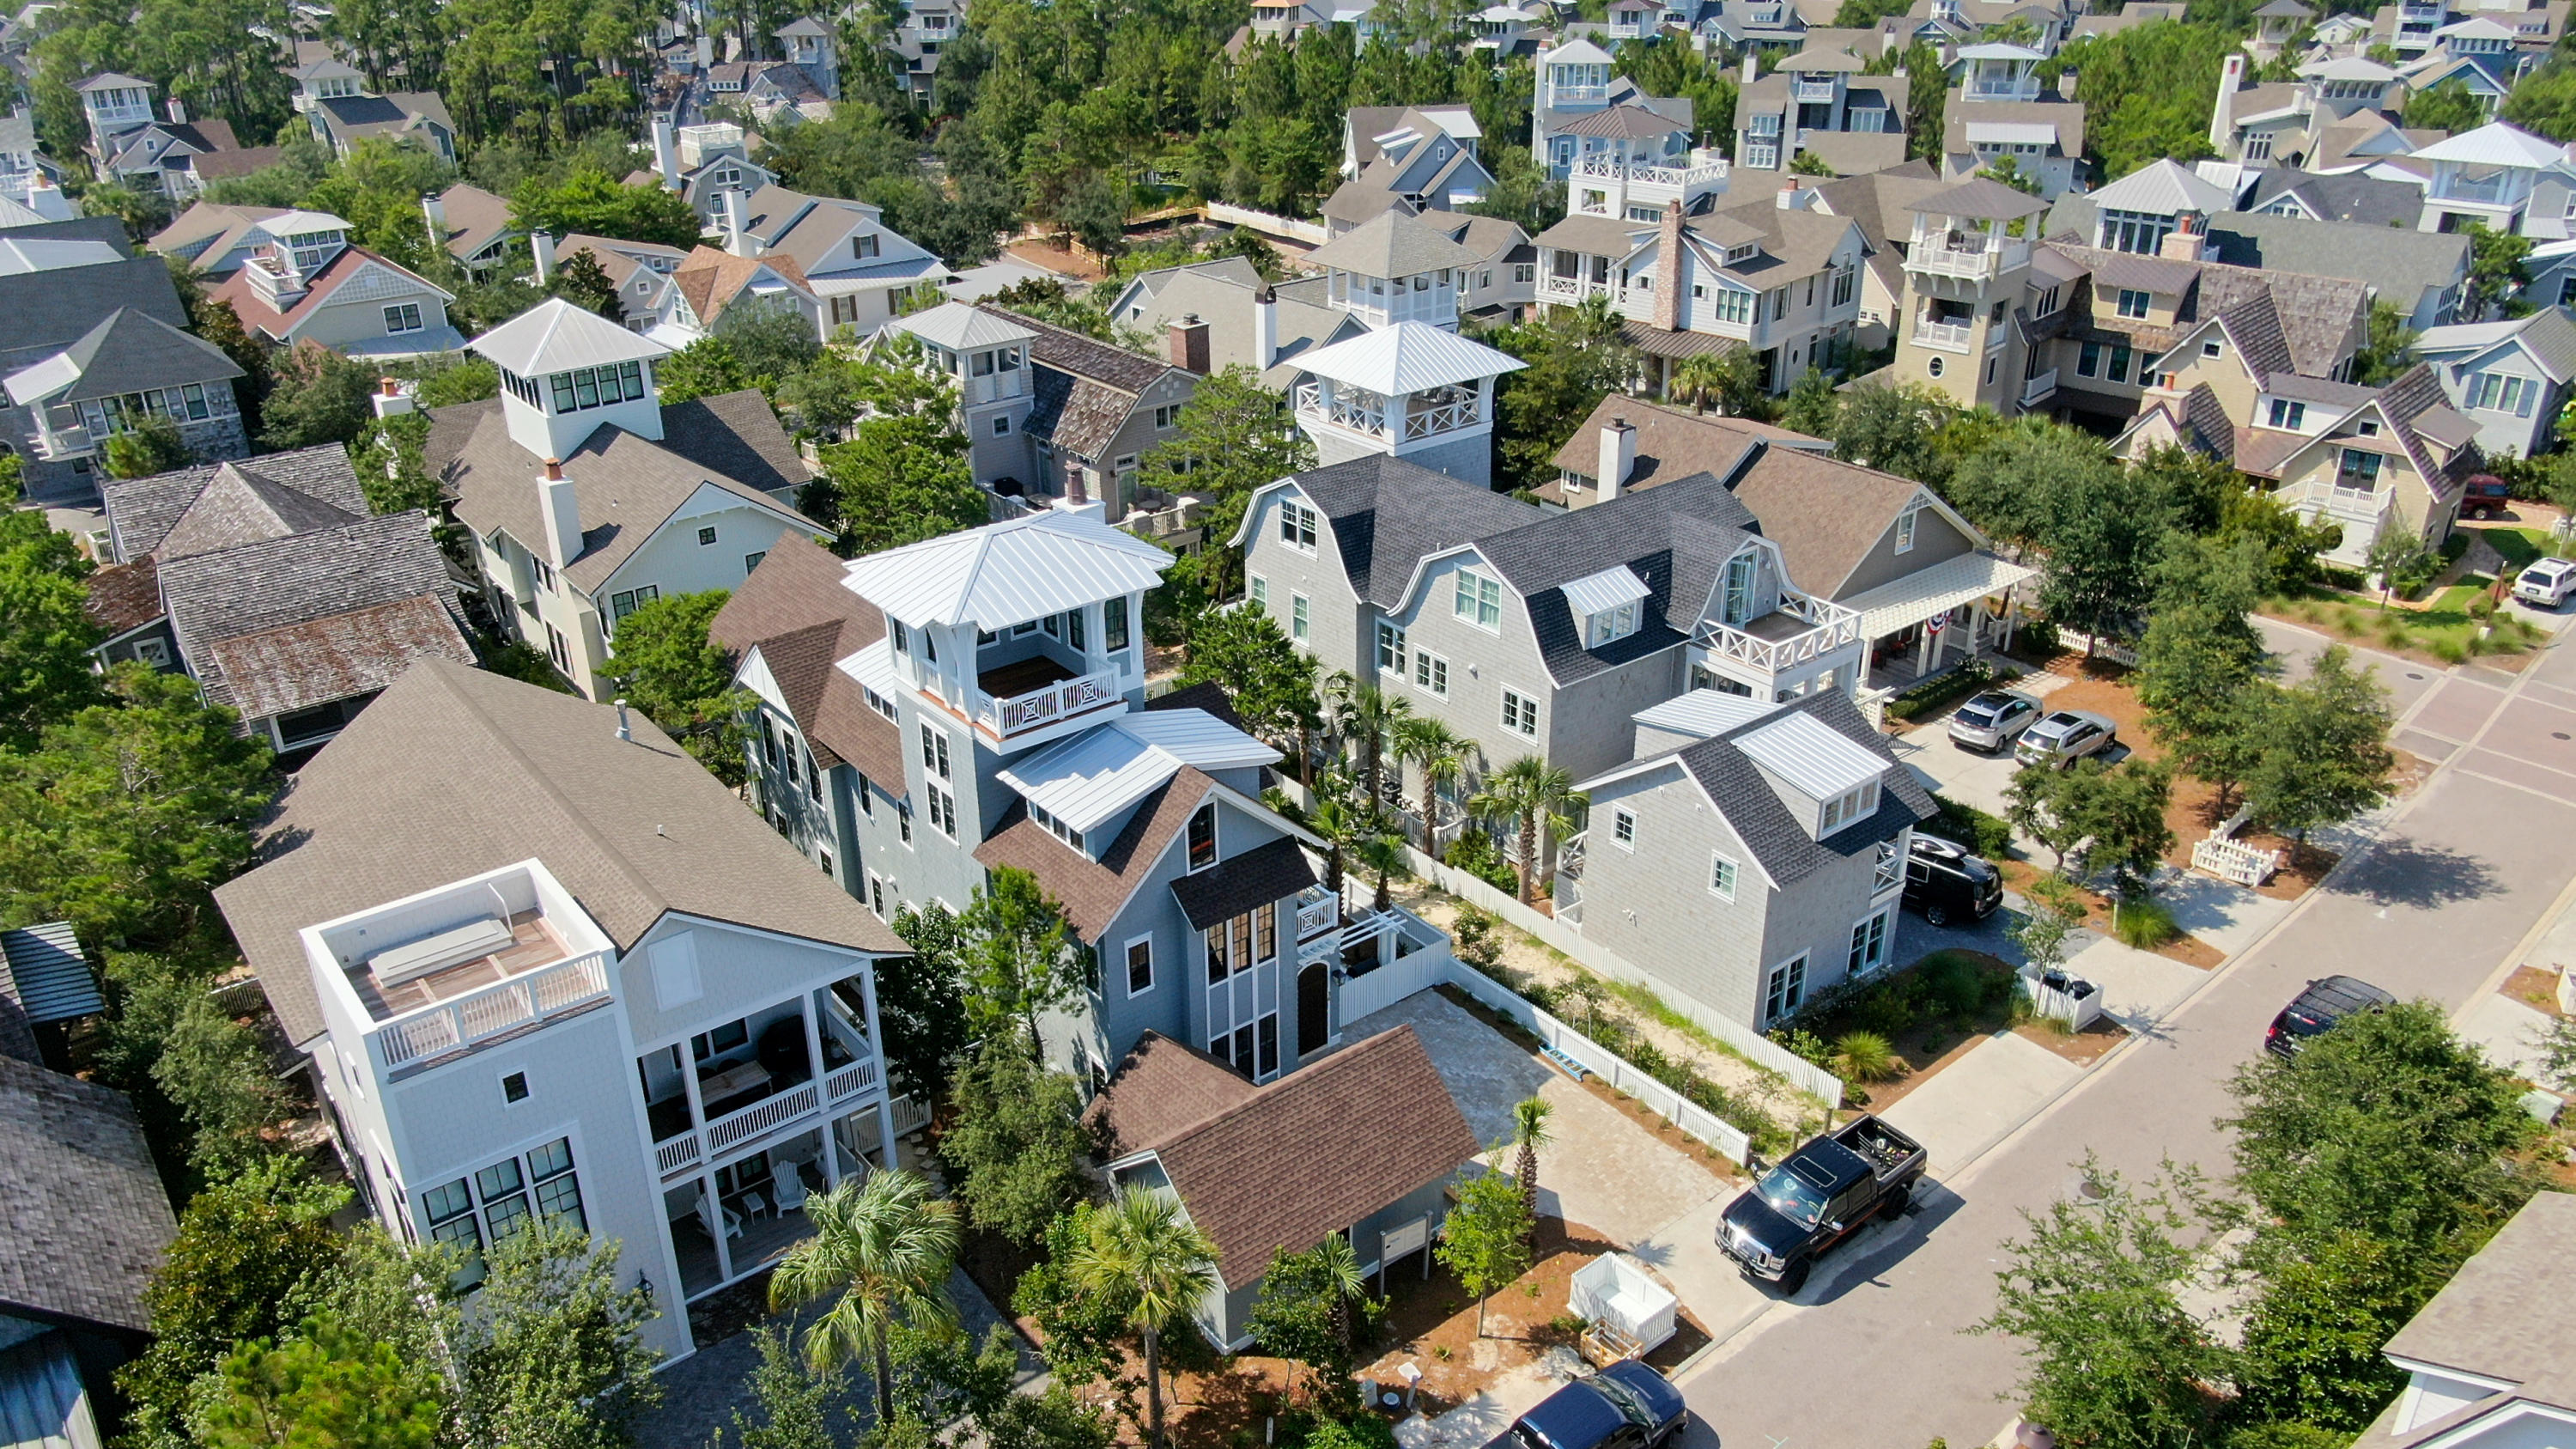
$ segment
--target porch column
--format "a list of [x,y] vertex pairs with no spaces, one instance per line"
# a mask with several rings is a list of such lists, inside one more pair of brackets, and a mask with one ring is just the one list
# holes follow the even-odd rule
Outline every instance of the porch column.
[[1918,649],[1917,678],[1922,678],[1930,672],[1934,655],[1936,636],[1930,627],[1931,620],[1927,618],[1921,625],[1921,641]]
[[1864,634],[1863,639],[1864,649],[1857,682],[1857,689],[1865,689],[1869,687],[1869,677],[1875,666],[1876,637]]
[[2004,616],[2001,649],[2008,651],[2011,646],[2018,620],[2018,596],[2007,593],[2006,598],[2006,607]]
[[813,992],[809,991],[801,995],[800,1006],[809,1054],[809,1069],[817,1089],[817,1104],[828,1104],[828,1093],[823,1080],[826,1071],[824,1055],[821,1046],[821,1029]]
[[718,1194],[712,1167],[704,1166],[700,1172],[701,1191],[708,1210],[705,1225],[714,1241],[719,1267],[718,1282],[726,1282],[734,1276],[729,1246],[730,1233],[726,1229],[726,1209]]
[[706,1119],[694,1057],[694,1053],[689,1043],[684,1042],[673,1045],[684,1087],[684,1094],[690,1110],[693,1131],[703,1129]]
[[882,1149],[885,1159],[884,1166],[891,1170],[900,1166],[895,1124],[891,1111],[891,1095],[883,1090],[879,1092],[877,1109],[879,1117]]

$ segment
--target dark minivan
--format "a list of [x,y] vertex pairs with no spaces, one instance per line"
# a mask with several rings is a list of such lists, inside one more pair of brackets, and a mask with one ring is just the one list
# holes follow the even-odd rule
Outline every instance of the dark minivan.
[[2268,1028],[2264,1040],[2264,1049],[2283,1058],[2295,1057],[2304,1048],[2307,1039],[2324,1034],[2347,1017],[2360,1012],[2380,1009],[2395,1002],[2395,996],[2351,976],[2336,975],[2311,981],[2304,991],[2278,1014]]
[[1485,1449],[1657,1449],[1674,1440],[1689,1418],[1683,1397],[1658,1371],[1641,1362],[1626,1359],[1564,1386],[1521,1416],[1508,1430],[1488,1443]]
[[2000,871],[1953,841],[1917,833],[1911,839],[1902,904],[1922,914],[1929,923],[1938,927],[1954,920],[1982,921],[1999,906],[2002,894]]

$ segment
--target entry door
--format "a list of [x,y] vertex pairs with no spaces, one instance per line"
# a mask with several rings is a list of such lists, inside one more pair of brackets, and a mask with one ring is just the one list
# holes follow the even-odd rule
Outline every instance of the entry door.
[[1298,1017],[1297,1049],[1301,1058],[1322,1050],[1331,1035],[1329,969],[1324,963],[1318,962],[1301,969],[1298,980]]

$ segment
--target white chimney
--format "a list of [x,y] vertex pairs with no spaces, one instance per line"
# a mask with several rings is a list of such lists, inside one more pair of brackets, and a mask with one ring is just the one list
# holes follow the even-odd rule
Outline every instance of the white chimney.
[[745,235],[744,204],[745,193],[738,187],[723,192],[725,251],[737,256],[752,256]]
[[2235,104],[2245,71],[2245,56],[2240,53],[2231,53],[2224,61],[2210,124],[2209,136],[2212,146],[2223,157],[2231,156]]
[[556,265],[556,240],[552,234],[541,230],[532,233],[530,239],[535,285],[543,287],[549,283]]
[[1600,500],[1606,502],[1619,497],[1627,477],[1634,467],[1636,455],[1636,431],[1624,416],[1614,416],[1600,433],[1598,458],[1598,480]]
[[447,238],[447,224],[442,195],[429,194],[422,197],[421,206],[428,226],[429,236],[433,245],[443,245]]
[[1775,197],[1775,208],[1787,210],[1811,210],[1816,194],[1803,186],[1801,178],[1791,174]]
[[185,125],[188,121],[187,109],[183,100],[173,95],[166,100],[165,108],[168,119],[172,124]]
[[1758,58],[1749,52],[1742,60],[1741,73],[1741,83],[1748,85],[1754,83],[1759,77]]
[[1253,309],[1254,323],[1255,371],[1264,371],[1272,365],[1277,353],[1277,327],[1275,294],[1271,286],[1265,285],[1254,293]]
[[701,34],[696,38],[695,53],[697,65],[702,72],[714,63],[713,39],[711,35]]
[[26,205],[46,220],[53,221],[72,219],[78,214],[68,197],[40,170],[30,174],[26,196]]
[[632,737],[628,711],[628,703],[626,699],[620,698],[614,701],[617,712],[618,721],[616,731],[616,738],[622,741],[631,741]]
[[379,389],[370,399],[374,415],[379,419],[412,412],[415,406],[413,398],[403,393],[396,378],[388,376],[380,378]]
[[566,567],[581,554],[583,533],[573,482],[564,475],[559,459],[548,458],[539,482],[547,549],[554,565],[559,568]]
[[725,38],[725,58],[728,63],[738,62],[743,56],[743,38],[737,33],[729,33]]
[[669,116],[656,115],[652,124],[652,134],[656,157],[656,168],[666,189],[677,191],[681,189],[681,177],[675,153],[673,126]]

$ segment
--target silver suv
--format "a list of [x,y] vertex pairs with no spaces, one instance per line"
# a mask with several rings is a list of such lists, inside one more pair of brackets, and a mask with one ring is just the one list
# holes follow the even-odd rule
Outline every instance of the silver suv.
[[2015,758],[2024,765],[2041,764],[2063,768],[2077,759],[2109,749],[2117,739],[2114,722],[2100,714],[2062,710],[2049,714],[2024,732],[2015,746]]
[[1976,694],[1953,714],[1947,730],[1948,739],[1963,748],[1999,753],[2005,750],[2040,717],[2040,703],[2031,696],[2014,691],[1992,690]]

